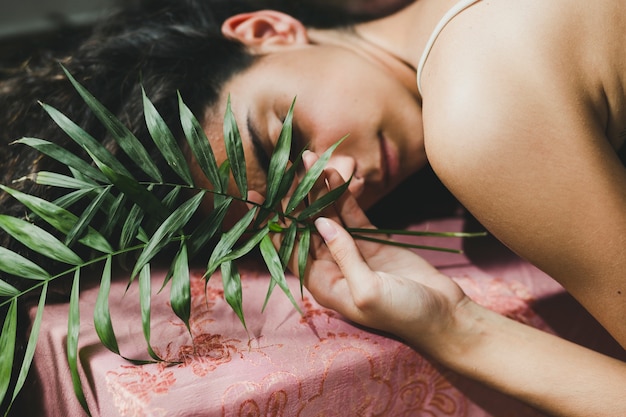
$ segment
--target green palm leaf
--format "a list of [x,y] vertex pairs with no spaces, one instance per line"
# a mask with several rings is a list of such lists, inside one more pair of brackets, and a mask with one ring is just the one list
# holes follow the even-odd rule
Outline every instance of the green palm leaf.
[[13,286],[2,280],[0,280],[0,297],[14,297],[19,295],[20,291]]
[[42,103],[43,108],[60,128],[73,140],[85,150],[102,162],[116,171],[128,176],[132,177],[131,173],[100,143],[62,113],[50,106]]
[[298,212],[297,221],[303,221],[312,217],[316,215],[329,206],[335,202],[349,187],[350,181],[347,181],[338,187],[331,190],[313,202],[299,213]]
[[11,377],[16,339],[17,319],[17,299],[13,298],[10,303],[0,336],[0,403],[2,403],[6,395]]
[[40,171],[25,177],[40,185],[50,186],[60,188],[72,189],[79,190],[77,189],[91,190],[95,188],[94,184],[78,179],[74,177],[52,172]]
[[243,312],[243,298],[241,282],[241,277],[235,264],[231,261],[228,261],[221,264],[221,272],[225,299],[235,313],[236,313],[245,329],[247,329]]
[[[64,234],[70,235],[75,228],[74,234],[78,232],[84,232],[84,236],[80,237],[78,241],[91,248],[104,253],[110,253],[114,250],[108,242],[101,234],[91,227],[86,227],[90,218],[83,219],[81,229],[76,229],[76,225],[81,223],[78,217],[61,207],[38,197],[31,195],[0,185],[0,189],[8,193],[57,230]],[[90,204],[99,206],[103,197],[102,192],[94,201]],[[67,243],[66,246],[71,246]],[[95,214],[94,212],[91,217]]]
[[183,321],[189,332],[191,333],[189,321],[191,310],[190,274],[189,269],[186,243],[183,241],[173,263],[170,296],[170,301],[172,309],[179,318]]
[[151,283],[150,264],[146,264],[140,272],[138,280],[139,282],[139,292],[143,334],[147,344],[147,350],[150,356],[156,361],[160,361],[161,359],[154,351],[151,344]]
[[119,223],[121,222],[122,216],[129,213],[125,210],[124,203],[126,200],[126,194],[120,193],[112,202],[107,208],[106,213],[106,219],[104,225],[100,231],[103,236],[110,238],[113,231],[116,227],[119,227]]
[[108,180],[102,173],[92,166],[66,149],[59,146],[49,141],[35,138],[21,138],[13,143],[19,144],[23,144],[33,148],[67,166],[73,168],[97,181],[107,184]]
[[144,186],[131,177],[112,169],[95,156],[90,154],[95,163],[105,176],[131,200],[140,207],[147,214],[153,216],[155,220],[162,221],[165,217],[166,209],[158,198]]
[[192,176],[187,163],[171,131],[153,104],[146,95],[145,91],[142,86],[142,92],[144,112],[147,127],[154,142],[168,164],[177,175],[189,186],[193,186]]
[[123,224],[120,236],[119,245],[120,249],[124,249],[128,247],[131,243],[138,235],[139,230],[144,217],[144,213],[138,205],[133,205],[130,211]]
[[186,225],[198,208],[204,196],[204,192],[199,192],[194,196],[177,208],[161,225],[154,234],[140,255],[131,274],[131,278],[136,276],[143,267],[147,263],[162,249],[169,243],[171,238],[175,233],[180,232],[182,228]]
[[222,235],[215,247],[208,262],[207,269],[205,273],[205,277],[210,277],[215,271],[219,267],[220,263],[226,261],[226,256],[231,252],[233,247],[239,239],[246,231],[253,219],[257,209],[253,208],[246,213],[230,230],[222,234]]
[[80,328],[79,293],[80,272],[80,268],[75,271],[71,292],[70,299],[68,322],[67,343],[67,357],[75,395],[84,410],[91,416],[83,390],[78,369],[78,344]]
[[122,123],[72,76],[64,67],[61,67],[70,81],[94,114],[101,122],[123,150],[138,167],[151,178],[158,182],[162,182],[162,176],[160,172],[149,154],[141,143],[126,126]]
[[307,227],[301,232],[300,236],[298,250],[298,272],[300,284],[300,289],[301,295],[303,295],[304,279],[308,257],[310,245],[311,233],[311,227]]
[[326,150],[306,173],[304,177],[297,187],[289,202],[285,211],[285,215],[291,213],[306,197],[321,174],[334,150],[345,140],[346,136],[334,144]]
[[291,149],[292,139],[292,126],[293,112],[295,104],[295,98],[291,105],[283,123],[280,134],[275,147],[269,164],[265,207],[273,207],[277,200],[279,193],[281,182],[288,163]]
[[232,198],[228,198],[219,205],[214,208],[212,212],[208,215],[192,233],[188,241],[188,248],[190,257],[193,258],[213,237],[221,227],[224,219],[233,200]]
[[90,227],[89,225],[103,204],[105,199],[109,196],[112,186],[108,186],[103,190],[99,190],[97,197],[92,200],[83,212],[81,216],[74,225],[68,232],[66,236],[65,243],[68,247],[72,247],[76,240],[84,242],[85,238],[80,238],[87,232],[90,239],[88,241],[91,248],[96,244],[92,241],[95,237],[98,250],[105,253],[111,253],[113,249],[103,236]]
[[198,165],[206,177],[213,186],[215,191],[222,192],[218,166],[209,141],[202,127],[191,111],[184,103],[179,93],[178,98],[180,117],[182,128],[188,143]]
[[[267,266],[273,281],[281,288],[292,304],[299,313],[302,314],[302,312],[292,295],[286,281],[284,270],[279,256],[273,244],[269,235],[265,235],[261,241],[259,247],[264,261]],[[263,311],[267,304],[269,295],[267,296],[263,307]]]
[[297,223],[292,222],[286,230],[281,241],[279,252],[279,257],[284,268],[286,268],[293,251],[295,243],[295,239],[297,234]]
[[113,352],[119,355],[120,353],[117,341],[112,324],[109,307],[109,298],[111,282],[111,267],[112,259],[110,255],[106,260],[103,271],[97,298],[94,309],[93,320],[94,318],[94,327],[99,338],[103,345]]
[[239,191],[243,199],[247,198],[248,189],[245,158],[244,153],[243,146],[237,124],[231,109],[230,96],[228,98],[223,127],[224,135],[224,140],[226,151],[233,175]]
[[45,280],[50,278],[50,274],[41,267],[30,260],[4,247],[0,247],[0,270],[15,276],[28,279]]
[[0,227],[11,236],[32,250],[56,261],[72,265],[79,265],[83,264],[83,260],[75,253],[56,238],[44,230],[34,225],[23,220],[6,215],[0,215]]
[[48,281],[43,286],[39,300],[35,318],[32,323],[29,337],[17,380],[13,391],[13,395],[9,407],[10,408],[24,384],[26,380],[33,359],[41,325],[48,288]]
[[[284,270],[292,254],[295,243],[295,239],[297,234],[297,223],[292,222],[286,230],[281,228],[281,232],[286,231],[283,236],[278,254],[282,265]],[[276,280],[270,280],[266,297],[266,303],[271,295],[276,284]],[[270,229],[271,231],[272,225],[275,220],[270,223]]]

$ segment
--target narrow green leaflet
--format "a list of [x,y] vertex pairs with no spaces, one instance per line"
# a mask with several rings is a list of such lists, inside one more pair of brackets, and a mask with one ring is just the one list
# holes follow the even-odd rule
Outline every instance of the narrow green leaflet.
[[93,155],[91,155],[94,161],[99,168],[110,180],[114,185],[127,195],[128,198],[141,207],[144,212],[153,216],[158,220],[164,220],[166,211],[161,202],[157,197],[144,186],[131,177],[122,174],[113,170]]
[[32,323],[28,342],[20,370],[13,393],[11,404],[12,404],[21,390],[26,380],[33,359],[38,338],[43,315],[46,298],[47,298],[48,282],[45,282],[42,288],[35,318]]
[[79,265],[83,264],[82,259],[75,253],[56,238],[46,231],[26,221],[6,215],[0,215],[0,227],[11,236],[32,250],[54,260],[72,265]]
[[81,200],[92,192],[92,190],[86,189],[79,189],[63,195],[53,201],[53,204],[63,208],[67,208],[71,206]]
[[[86,175],[85,175],[80,171],[75,168],[69,166],[69,170],[72,176],[77,179],[87,183],[91,183],[93,187],[97,187],[101,185],[96,181],[92,178]],[[107,185],[110,182],[106,181]],[[101,171],[100,174],[102,174]]]
[[302,153],[300,153],[298,157],[295,161],[292,161],[292,165],[285,171],[281,180],[279,188],[277,192],[276,203],[286,196],[290,189],[295,179],[297,171],[299,167],[302,162]]
[[16,144],[23,144],[33,148],[69,167],[73,168],[97,181],[104,183],[108,183],[108,179],[98,170],[83,160],[64,148],[61,147],[52,142],[36,138],[29,138],[25,137],[13,142]]
[[171,131],[153,104],[147,96],[142,86],[142,92],[145,121],[151,136],[155,144],[172,170],[189,186],[193,186],[192,176],[187,163]]
[[78,369],[78,344],[80,328],[79,293],[80,269],[77,269],[74,275],[73,283],[71,291],[70,300],[68,322],[67,345],[67,357],[73,384],[74,392],[79,402],[88,415],[91,415],[87,403],[83,390]]
[[190,276],[186,243],[183,241],[173,263],[173,272],[171,280],[170,297],[170,301],[172,309],[179,318],[183,321],[189,332],[191,332],[189,322],[191,307]]
[[120,236],[119,245],[120,249],[124,249],[128,247],[132,241],[136,238],[142,221],[144,217],[144,214],[141,209],[138,205],[133,205],[128,215],[125,220]]
[[[285,269],[293,251],[295,243],[295,239],[297,234],[297,223],[293,222],[285,229],[281,229],[281,231],[287,230],[282,238],[281,245],[278,253],[282,265],[284,270]],[[276,284],[276,280],[270,280],[266,297],[266,303],[271,295]],[[270,230],[272,230],[272,225],[275,219],[270,222]]]
[[[296,310],[302,315],[302,312],[291,293],[286,281],[284,270],[279,256],[273,244],[269,235],[265,235],[260,244],[260,250],[263,258],[272,278],[283,291],[291,302]],[[266,298],[263,308],[264,310],[266,306],[269,298]]]
[[124,203],[126,199],[125,195],[121,192],[115,199],[108,207],[105,213],[107,217],[103,227],[100,231],[103,236],[110,238],[112,233],[115,228],[119,226],[122,216],[125,212],[124,207]]
[[185,136],[196,161],[206,177],[213,186],[215,191],[222,192],[220,185],[218,166],[209,141],[202,127],[191,111],[184,103],[179,93],[178,98],[180,117],[181,123]]
[[257,212],[256,208],[253,208],[246,213],[229,231],[224,233],[215,247],[208,262],[207,269],[205,273],[205,277],[210,277],[222,261],[223,257],[227,255],[235,244],[247,229],[254,218],[255,213]]
[[[109,196],[112,186],[108,185],[104,190],[99,190],[97,197],[92,200],[83,212],[81,216],[67,234],[65,241],[65,244],[69,247],[73,246],[73,245],[76,240],[84,242],[86,238],[82,238],[85,232],[89,233],[88,237],[97,237],[97,242],[103,245],[97,247],[99,251],[107,253],[111,253],[113,249],[100,233],[89,227],[90,223],[100,209],[105,199]],[[90,242],[90,246],[93,247],[94,242]]]
[[283,123],[280,134],[273,152],[269,165],[267,182],[266,199],[264,206],[269,207],[273,207],[276,201],[280,187],[281,181],[283,177],[289,160],[292,141],[292,127],[293,113],[295,102],[294,98]]
[[135,277],[143,267],[147,263],[162,249],[170,242],[173,235],[178,232],[186,225],[198,208],[204,196],[204,192],[199,192],[194,196],[180,206],[164,221],[151,238],[147,245],[139,256],[132,273],[130,277]]
[[236,313],[245,329],[247,329],[243,312],[241,277],[236,266],[232,261],[221,263],[221,270],[224,292],[224,297],[235,313]]
[[230,164],[227,158],[220,166],[218,172],[219,177],[218,180],[219,184],[215,186],[215,190],[223,190],[222,193],[214,193],[213,197],[214,199],[214,207],[216,207],[222,203],[225,199],[231,198],[231,196],[227,195],[225,191],[228,190],[228,187],[230,179]]
[[111,351],[119,355],[120,353],[117,341],[112,324],[109,306],[109,298],[111,282],[111,269],[112,257],[108,256],[104,266],[98,294],[93,315],[95,329],[98,336],[103,345]]
[[333,151],[344,141],[346,137],[344,137],[326,150],[319,158],[316,162],[306,173],[304,177],[295,190],[285,210],[285,214],[291,213],[306,197],[316,181],[318,179],[331,156]]
[[94,188],[93,184],[76,178],[74,177],[52,172],[42,171],[37,172],[37,173],[29,175],[27,178],[40,185],[52,186],[53,187],[71,189],[85,189],[90,190]]
[[162,182],[162,177],[156,165],[144,147],[141,143],[124,124],[123,124],[104,106],[89,92],[79,83],[74,78],[64,67],[61,67],[70,81],[94,114],[106,128],[124,151],[144,173],[157,182]]
[[[269,232],[269,227],[264,227],[255,232],[253,236],[249,239],[242,245],[236,249],[228,252],[220,258],[215,258],[214,263],[216,267],[225,262],[232,261],[240,258],[250,253]],[[210,272],[213,273],[214,269]]]
[[147,345],[147,350],[152,359],[159,361],[163,360],[154,352],[151,343],[151,281],[150,264],[146,264],[140,272],[138,280],[139,282],[139,292],[143,334]]
[[233,200],[232,197],[230,197],[214,208],[212,212],[208,215],[192,233],[190,238],[188,240],[188,249],[190,258],[192,258],[211,240],[218,230],[220,230],[224,219]]
[[163,205],[168,209],[168,212],[174,209],[174,206],[178,200],[178,198],[182,189],[181,186],[175,186],[162,200]]
[[99,142],[81,128],[62,113],[48,105],[41,103],[43,108],[53,120],[67,135],[84,149],[108,166],[120,173],[132,177],[131,173]]
[[281,245],[279,251],[279,256],[284,269],[286,268],[293,251],[295,243],[295,239],[297,234],[297,223],[292,222],[286,230],[283,236],[281,241]]
[[13,286],[2,280],[0,280],[0,297],[14,297],[19,295],[20,291]]
[[0,247],[0,270],[12,275],[22,278],[38,280],[45,280],[50,278],[50,274],[41,267],[30,260],[4,247]]
[[311,227],[306,227],[300,234],[298,250],[298,272],[300,284],[300,290],[302,296],[303,294],[304,280],[310,245],[311,233]]
[[[65,209],[55,204],[34,196],[0,185],[0,189],[8,193],[57,230],[67,235],[74,229],[79,222],[78,217]],[[87,246],[104,253],[109,253],[113,251],[112,247],[104,237],[99,232],[92,228],[83,228],[84,235],[77,240]],[[95,201],[99,201],[98,197]]]
[[296,220],[301,221],[312,217],[319,213],[327,207],[335,202],[349,187],[350,181],[347,181],[338,187],[331,190],[313,202],[299,213]]
[[227,155],[235,181],[242,198],[247,198],[248,188],[246,172],[246,166],[242,141],[231,107],[230,97],[229,95],[223,126],[225,146]]
[[17,319],[17,299],[13,298],[10,303],[0,336],[0,404],[3,401],[8,389],[12,371],[16,339]]

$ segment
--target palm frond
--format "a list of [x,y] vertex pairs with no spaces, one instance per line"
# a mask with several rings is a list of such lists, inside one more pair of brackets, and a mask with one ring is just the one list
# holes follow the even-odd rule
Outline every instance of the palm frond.
[[[52,202],[1,184],[0,191],[8,193],[29,211],[27,220],[0,213],[0,228],[21,245],[57,264],[54,270],[65,269],[53,275],[43,266],[8,248],[0,247],[0,271],[22,280],[27,289],[17,288],[0,278],[0,307],[8,309],[0,337],[0,404],[6,398],[10,385],[17,335],[16,331],[18,302],[23,295],[37,290],[41,291],[38,307],[16,383],[8,400],[11,404],[22,388],[34,355],[50,283],[57,278],[73,274],[68,317],[67,360],[77,400],[89,415],[89,409],[81,381],[78,357],[80,325],[80,281],[87,266],[102,265],[98,294],[93,310],[93,324],[101,343],[112,352],[138,364],[153,362],[123,357],[114,328],[109,307],[114,260],[121,265],[132,266],[128,286],[138,277],[141,320],[147,351],[153,361],[162,361],[151,346],[151,262],[171,248],[179,248],[169,255],[171,262],[160,291],[170,283],[170,303],[173,311],[191,332],[189,320],[191,312],[190,259],[206,253],[205,285],[218,268],[221,272],[225,299],[245,327],[242,284],[237,262],[258,248],[271,277],[263,310],[277,285],[297,310],[301,311],[288,286],[285,273],[288,262],[297,256],[301,295],[313,228],[311,220],[340,197],[348,189],[348,182],[315,201],[307,201],[308,195],[334,151],[345,138],[341,139],[328,149],[298,183],[283,211],[282,204],[293,187],[303,150],[290,162],[295,97],[287,114],[270,160],[265,201],[261,203],[248,201],[248,182],[243,144],[229,98],[224,116],[224,144],[227,158],[219,165],[202,126],[178,94],[178,109],[184,138],[192,159],[208,181],[207,189],[196,186],[182,147],[142,88],[145,122],[150,136],[163,160],[179,178],[172,183],[163,183],[163,174],[142,143],[106,108],[63,68],[73,86],[134,166],[126,166],[97,140],[57,109],[42,103],[42,108],[52,119],[88,156],[87,160],[47,140],[25,137],[14,142],[14,146],[28,146],[56,160],[70,171],[64,173],[40,171],[21,179],[57,189],[62,195]],[[251,208],[228,229],[224,223],[235,201],[246,203]],[[194,222],[208,192],[213,195],[213,211]],[[366,230],[357,230],[352,236],[387,243]],[[142,170],[150,180],[142,183],[132,173]],[[277,250],[270,236],[280,232],[281,242]],[[228,193],[231,176],[235,181],[237,196]],[[81,258],[86,249],[89,258]]]

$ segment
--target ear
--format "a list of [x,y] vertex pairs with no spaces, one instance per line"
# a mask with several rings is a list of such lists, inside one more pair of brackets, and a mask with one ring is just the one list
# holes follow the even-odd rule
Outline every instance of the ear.
[[250,48],[255,53],[261,54],[274,51],[285,46],[291,46],[308,43],[307,31],[304,25],[298,20],[286,14],[280,12],[269,10],[263,10],[255,12],[240,14],[230,17],[224,22],[221,29],[224,36],[241,42]]

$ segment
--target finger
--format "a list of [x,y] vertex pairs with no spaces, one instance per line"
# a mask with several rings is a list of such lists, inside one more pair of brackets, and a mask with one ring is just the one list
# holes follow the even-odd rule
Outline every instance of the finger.
[[[367,216],[358,203],[356,199],[349,190],[346,190],[338,200],[335,205],[337,213],[346,227],[353,228],[374,228]],[[343,177],[335,169],[329,169],[327,172],[327,178],[328,184],[331,189],[336,188],[345,183]]]
[[324,240],[335,262],[344,276],[351,293],[354,304],[360,310],[368,307],[371,303],[375,301],[376,295],[380,293],[377,288],[380,283],[380,279],[376,273],[372,271],[370,267],[362,256],[356,243],[347,231],[334,221],[326,218],[319,218],[314,222],[318,232]]
[[[315,182],[309,193],[309,203],[315,201],[327,193],[328,193],[329,189],[327,182],[327,174],[325,169]],[[310,151],[305,151],[303,154],[303,162],[306,170],[308,171],[319,159],[318,155]],[[326,215],[330,215],[332,214],[327,212]]]

